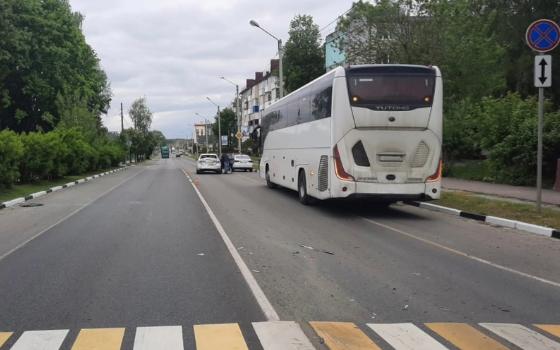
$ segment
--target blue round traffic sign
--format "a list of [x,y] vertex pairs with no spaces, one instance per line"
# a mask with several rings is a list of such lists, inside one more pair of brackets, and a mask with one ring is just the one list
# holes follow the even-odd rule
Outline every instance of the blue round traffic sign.
[[541,19],[534,22],[527,28],[526,35],[526,41],[529,47],[538,52],[547,52],[553,50],[560,42],[560,28],[556,22],[546,19]]

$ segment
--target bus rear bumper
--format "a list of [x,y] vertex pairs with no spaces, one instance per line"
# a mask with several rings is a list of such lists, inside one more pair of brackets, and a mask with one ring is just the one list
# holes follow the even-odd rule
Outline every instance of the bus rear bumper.
[[[340,184],[332,187],[331,191],[332,197],[363,198],[377,198],[381,200],[392,200],[396,201],[407,200],[431,200],[440,198],[441,186],[441,181],[423,183],[401,184],[374,183],[358,182],[352,182],[340,181]],[[346,188],[345,192],[342,188]]]

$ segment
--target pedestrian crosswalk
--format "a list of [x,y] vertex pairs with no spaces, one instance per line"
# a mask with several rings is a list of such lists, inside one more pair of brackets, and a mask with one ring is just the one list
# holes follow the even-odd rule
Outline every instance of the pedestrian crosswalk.
[[[326,348],[332,350],[377,350],[384,349],[407,350],[440,350],[456,348],[462,350],[499,350],[512,349],[535,350],[560,350],[560,324],[536,324],[526,325],[507,323],[481,323],[477,324],[455,323],[377,323],[357,324],[349,322],[319,322],[299,323],[291,321],[272,321],[268,322],[255,322],[251,325],[263,350],[310,350]],[[123,340],[127,332],[134,332],[132,350],[181,350],[186,349],[209,350],[249,350],[241,325],[234,323],[227,324],[202,324],[193,326],[194,339],[185,339],[183,326],[168,326],[138,327],[134,329],[110,328],[80,329],[77,333],[67,329],[47,330],[32,330],[20,332],[0,331],[0,350],[60,350],[63,344],[74,350],[124,350]]]

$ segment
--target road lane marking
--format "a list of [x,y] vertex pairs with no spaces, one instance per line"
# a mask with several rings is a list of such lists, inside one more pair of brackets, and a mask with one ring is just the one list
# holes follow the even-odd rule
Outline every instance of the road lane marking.
[[256,333],[264,350],[315,350],[308,338],[306,337],[301,328],[296,322],[290,321],[273,321],[269,322],[254,322],[252,323]]
[[46,228],[42,230],[33,236],[26,240],[4,254],[0,255],[0,262],[6,257],[18,250],[30,242],[43,234],[53,228],[60,224],[74,215],[103,197],[116,189],[122,185],[126,182],[132,179],[146,170],[142,168],[142,170],[128,178],[125,179],[101,194],[90,201],[84,204],[78,208]]
[[100,328],[98,329],[83,329],[79,332],[78,336],[71,349],[72,350],[120,350],[122,342],[124,336],[125,328]]
[[13,333],[14,332],[0,332],[0,347],[10,338]]
[[426,323],[426,326],[461,350],[477,350],[481,349],[488,350],[505,350],[509,349],[466,323]]
[[556,287],[560,288],[560,283],[526,273],[480,258],[469,254],[420,237],[414,235],[393,227],[376,221],[365,217],[360,217],[363,219],[371,223],[376,225],[398,233],[408,237],[422,242],[435,247],[442,249],[446,251],[478,262],[505,271],[540,282],[546,284]]
[[136,350],[184,350],[183,343],[183,335],[181,326],[161,326],[159,327],[137,327],[136,332],[133,349]]
[[487,329],[524,350],[560,350],[560,343],[555,342],[548,338],[530,329],[518,324],[496,323],[480,323],[479,325]]
[[324,341],[324,342],[330,350],[381,350],[372,340],[353,323],[347,322],[308,322],[315,331]]
[[219,324],[193,325],[196,345],[196,350],[249,350],[239,327],[235,322],[230,324]]
[[265,316],[268,321],[280,321],[279,316],[259,285],[255,278],[241,257],[238,251],[223,228],[223,227],[199,190],[194,184],[191,178],[185,169],[181,169],[191,184],[211,219],[238,267],[241,273],[253,294]]
[[426,333],[412,323],[377,324],[368,323],[367,325],[379,335],[396,350],[447,350],[447,348],[438,342]]
[[28,331],[24,332],[18,340],[13,346],[10,350],[58,350],[62,344],[69,330],[40,330],[38,331]]
[[[547,332],[559,338],[560,338],[560,325],[544,324],[535,324],[534,326]],[[0,343],[1,345],[1,341]]]

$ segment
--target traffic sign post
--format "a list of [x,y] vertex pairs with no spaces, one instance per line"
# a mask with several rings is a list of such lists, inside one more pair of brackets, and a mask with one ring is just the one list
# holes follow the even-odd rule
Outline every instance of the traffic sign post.
[[536,55],[534,62],[534,86],[538,88],[551,87],[552,78],[551,73],[552,72],[551,65],[551,55]]
[[539,53],[535,58],[534,65],[534,85],[539,89],[538,98],[538,123],[537,132],[538,136],[537,163],[537,211],[541,213],[542,197],[542,163],[543,133],[544,95],[544,87],[551,87],[552,79],[552,67],[551,56],[542,54],[552,50],[557,47],[560,42],[560,28],[556,22],[546,19],[541,19],[532,23],[528,28],[526,32],[526,42],[530,48]]

